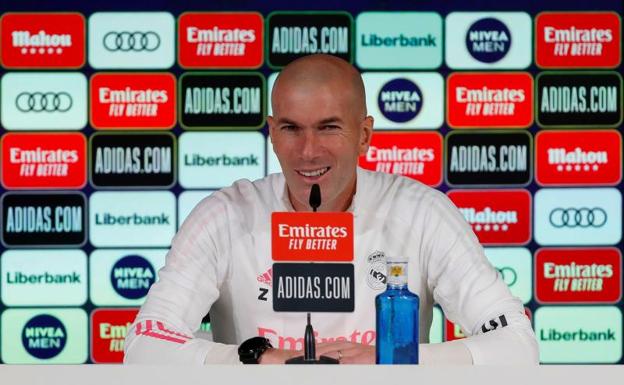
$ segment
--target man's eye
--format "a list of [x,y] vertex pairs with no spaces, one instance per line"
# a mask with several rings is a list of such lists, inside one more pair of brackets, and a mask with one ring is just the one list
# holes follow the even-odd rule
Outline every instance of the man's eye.
[[297,128],[297,126],[293,125],[284,125],[286,126],[282,126],[282,130],[291,131],[295,131]]

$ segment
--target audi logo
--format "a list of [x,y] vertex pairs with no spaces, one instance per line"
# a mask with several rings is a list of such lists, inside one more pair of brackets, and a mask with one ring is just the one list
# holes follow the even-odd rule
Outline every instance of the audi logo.
[[597,228],[603,226],[607,220],[607,213],[601,208],[589,208],[583,207],[581,208],[556,208],[551,211],[549,216],[549,220],[552,226],[556,228],[561,228],[566,227],[570,228],[579,227],[584,228],[593,227]]
[[15,103],[18,110],[22,112],[52,112],[56,111],[61,112],[66,112],[72,107],[73,103],[71,95],[66,92],[35,92],[31,93],[27,92],[22,92],[17,97]]
[[126,52],[133,51],[138,52],[143,51],[152,52],[159,48],[160,44],[160,38],[158,34],[152,31],[144,32],[135,31],[133,32],[123,31],[121,32],[108,32],[103,39],[103,46],[109,51],[119,51]]
[[506,285],[510,287],[512,286],[516,283],[517,279],[517,274],[515,270],[513,268],[505,266],[505,267],[500,268],[496,268],[501,278]]

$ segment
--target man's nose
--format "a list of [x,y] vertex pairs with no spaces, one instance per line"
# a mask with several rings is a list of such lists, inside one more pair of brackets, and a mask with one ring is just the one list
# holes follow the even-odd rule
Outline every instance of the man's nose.
[[303,142],[301,146],[301,157],[305,160],[313,160],[319,156],[320,150],[320,144],[318,136],[315,130],[305,130],[304,134],[302,137]]

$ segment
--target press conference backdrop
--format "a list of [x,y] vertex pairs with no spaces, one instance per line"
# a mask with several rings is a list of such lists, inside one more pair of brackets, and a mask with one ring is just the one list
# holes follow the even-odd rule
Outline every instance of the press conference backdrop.
[[[338,8],[319,0],[312,7],[285,1],[241,3],[190,1],[110,2],[3,2],[0,11],[2,213],[0,359],[5,363],[121,363],[124,335],[163,263],[173,235],[198,200],[240,178],[256,179],[281,170],[267,138],[265,114],[270,113],[270,91],[279,69],[298,56],[318,52],[333,54],[352,62],[362,71],[367,93],[367,107],[377,125],[370,149],[359,161],[364,168],[409,176],[449,194],[485,247],[486,254],[515,295],[523,301],[539,341],[542,363],[622,363],[622,51],[621,0],[529,2],[513,1],[361,1]],[[463,334],[435,308],[431,343],[463,338]],[[258,287],[270,282],[270,276],[258,276]],[[209,330],[208,317],[202,328]]]

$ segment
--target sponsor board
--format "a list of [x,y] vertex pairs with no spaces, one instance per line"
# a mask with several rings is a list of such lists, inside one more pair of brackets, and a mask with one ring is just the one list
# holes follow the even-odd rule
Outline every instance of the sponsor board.
[[90,327],[91,333],[90,337],[91,359],[94,363],[122,363],[124,356],[124,344],[127,333],[137,314],[139,309],[115,309],[99,308],[92,312],[90,318]]
[[279,68],[285,66],[295,59],[312,54],[331,54],[352,63],[353,51],[353,20],[350,13],[339,11],[324,11],[302,12],[277,11],[269,14],[266,20],[266,38],[267,64],[272,68]]
[[529,73],[523,72],[500,72],[478,73],[454,72],[447,79],[447,123],[453,128],[485,128],[489,127],[502,128],[527,128],[533,123],[533,79]]
[[34,192],[24,193],[15,193],[7,192],[2,197],[2,244],[8,247],[46,246],[50,247],[63,246],[80,246],[85,243],[87,230],[86,215],[86,199],[83,193],[38,193]]
[[535,202],[534,211],[535,241],[541,245],[612,245],[620,242],[622,238],[622,198],[621,193],[617,188],[551,188],[538,190],[535,196]]
[[90,197],[90,219],[90,242],[96,247],[168,247],[176,230],[176,197],[171,191],[125,192],[110,192],[96,191]]
[[84,135],[79,133],[7,133],[2,138],[2,184],[5,188],[14,189],[25,189],[29,188],[40,189],[48,188],[63,189],[82,188],[86,182],[86,139]]
[[175,19],[169,12],[95,12],[88,19],[89,62],[90,66],[96,69],[165,69],[171,67],[175,61]]
[[1,259],[1,284],[2,302],[7,306],[81,306],[87,301],[87,256],[82,250],[41,250],[36,250],[8,250],[3,253]]
[[77,309],[40,308],[36,309],[9,309],[4,311],[0,324],[2,337],[0,341],[3,363],[8,364],[83,364],[87,359],[88,331],[87,316],[83,309]]
[[89,168],[90,181],[94,187],[101,188],[137,187],[146,188],[153,187],[157,188],[170,187],[175,183],[176,171],[176,140],[174,135],[170,133],[95,133],[90,137],[89,144],[90,163]]
[[531,194],[526,190],[451,190],[447,194],[473,229],[481,244],[486,245],[496,245],[500,244],[521,245],[528,243],[531,238]]
[[180,66],[185,68],[259,68],[263,62],[264,21],[262,15],[256,12],[186,12],[180,15],[178,25],[178,34],[179,38],[178,55]]
[[359,158],[360,167],[370,170],[402,175],[415,179],[430,186],[439,186],[442,180],[442,168],[443,158],[442,154],[443,142],[442,136],[437,132],[415,132],[411,133],[399,132],[377,132],[372,135],[372,140],[367,153]]
[[498,247],[494,248],[488,247],[483,249],[487,258],[497,270],[501,278],[509,288],[512,294],[520,299],[525,304],[529,303],[532,298],[533,279],[532,268],[532,258],[531,253],[527,248],[505,247]]
[[462,330],[460,326],[452,322],[445,318],[444,321],[444,337],[447,342],[456,340],[466,338],[466,336]]
[[439,307],[435,306],[432,309],[432,321],[429,333],[429,343],[433,344],[434,343],[439,343],[443,342],[444,326],[444,317]]
[[1,60],[3,67],[24,69],[37,68],[48,68],[52,69],[69,68],[80,68],[85,64],[86,38],[86,23],[83,15],[75,12],[46,13],[32,12],[21,12],[19,13],[5,13],[0,20],[1,42]]
[[1,103],[0,120],[4,128],[8,130],[81,130],[87,123],[87,82],[85,77],[82,73],[38,72],[28,72],[16,73],[6,73],[1,79]]
[[361,12],[356,19],[356,62],[359,67],[365,69],[437,69],[442,63],[443,59],[442,54],[443,37],[442,18],[438,13],[432,12]]
[[184,191],[179,195],[178,200],[178,228],[180,228],[185,220],[191,212],[202,200],[210,195],[215,191],[212,190],[203,190],[199,191]]
[[545,128],[554,127],[572,127],[577,128],[586,127],[593,128],[618,126],[622,121],[622,76],[616,72],[591,72],[587,71],[581,72],[574,71],[556,72],[548,71],[539,73],[536,78],[536,118],[538,125]]
[[176,123],[176,78],[170,73],[106,73],[100,72],[92,76],[90,80],[90,89],[91,123],[95,129],[171,129]]
[[354,279],[354,268],[352,264],[340,263],[274,263],[273,270],[272,292],[273,298],[273,310],[279,312],[353,312],[355,302]]
[[536,167],[535,176],[536,182],[542,186],[557,185],[563,186],[586,185],[616,185],[622,180],[622,136],[617,130],[545,130],[537,133],[535,140]]
[[543,248],[536,251],[535,258],[535,290],[537,302],[552,304],[565,303],[593,304],[598,303],[614,303],[619,302],[622,296],[622,254],[617,248]]
[[446,16],[445,25],[445,52],[446,64],[453,69],[525,69],[531,64],[532,54],[531,48],[532,20],[529,14],[524,12],[452,12]]
[[538,67],[545,68],[615,68],[621,63],[621,17],[615,12],[540,12],[535,19],[535,60]]
[[366,101],[368,113],[374,117],[376,128],[381,129],[431,129],[438,128],[443,124],[444,116],[444,80],[440,74],[431,72],[373,72],[365,72],[362,76],[366,90]]
[[451,132],[446,136],[445,145],[446,162],[445,173],[447,184],[455,186],[463,185],[468,186],[509,185],[527,185],[532,179],[532,137],[528,132],[492,131],[473,131],[471,132]]
[[541,306],[535,311],[534,320],[534,329],[538,342],[541,362],[554,364],[565,363],[581,363],[585,364],[616,363],[622,359],[622,312],[617,306]]
[[267,164],[267,175],[274,173],[281,173],[282,169],[277,156],[274,151],[270,136],[267,136],[266,144]]
[[251,180],[259,179],[265,176],[265,156],[264,152],[265,144],[264,136],[258,132],[184,132],[179,139],[179,184],[185,188],[199,188],[216,189],[228,186],[237,180],[245,178]]
[[97,249],[89,256],[90,286],[90,300],[97,306],[138,306],[142,304],[151,286],[157,279],[157,271],[164,266],[167,249],[115,249],[109,250]]

